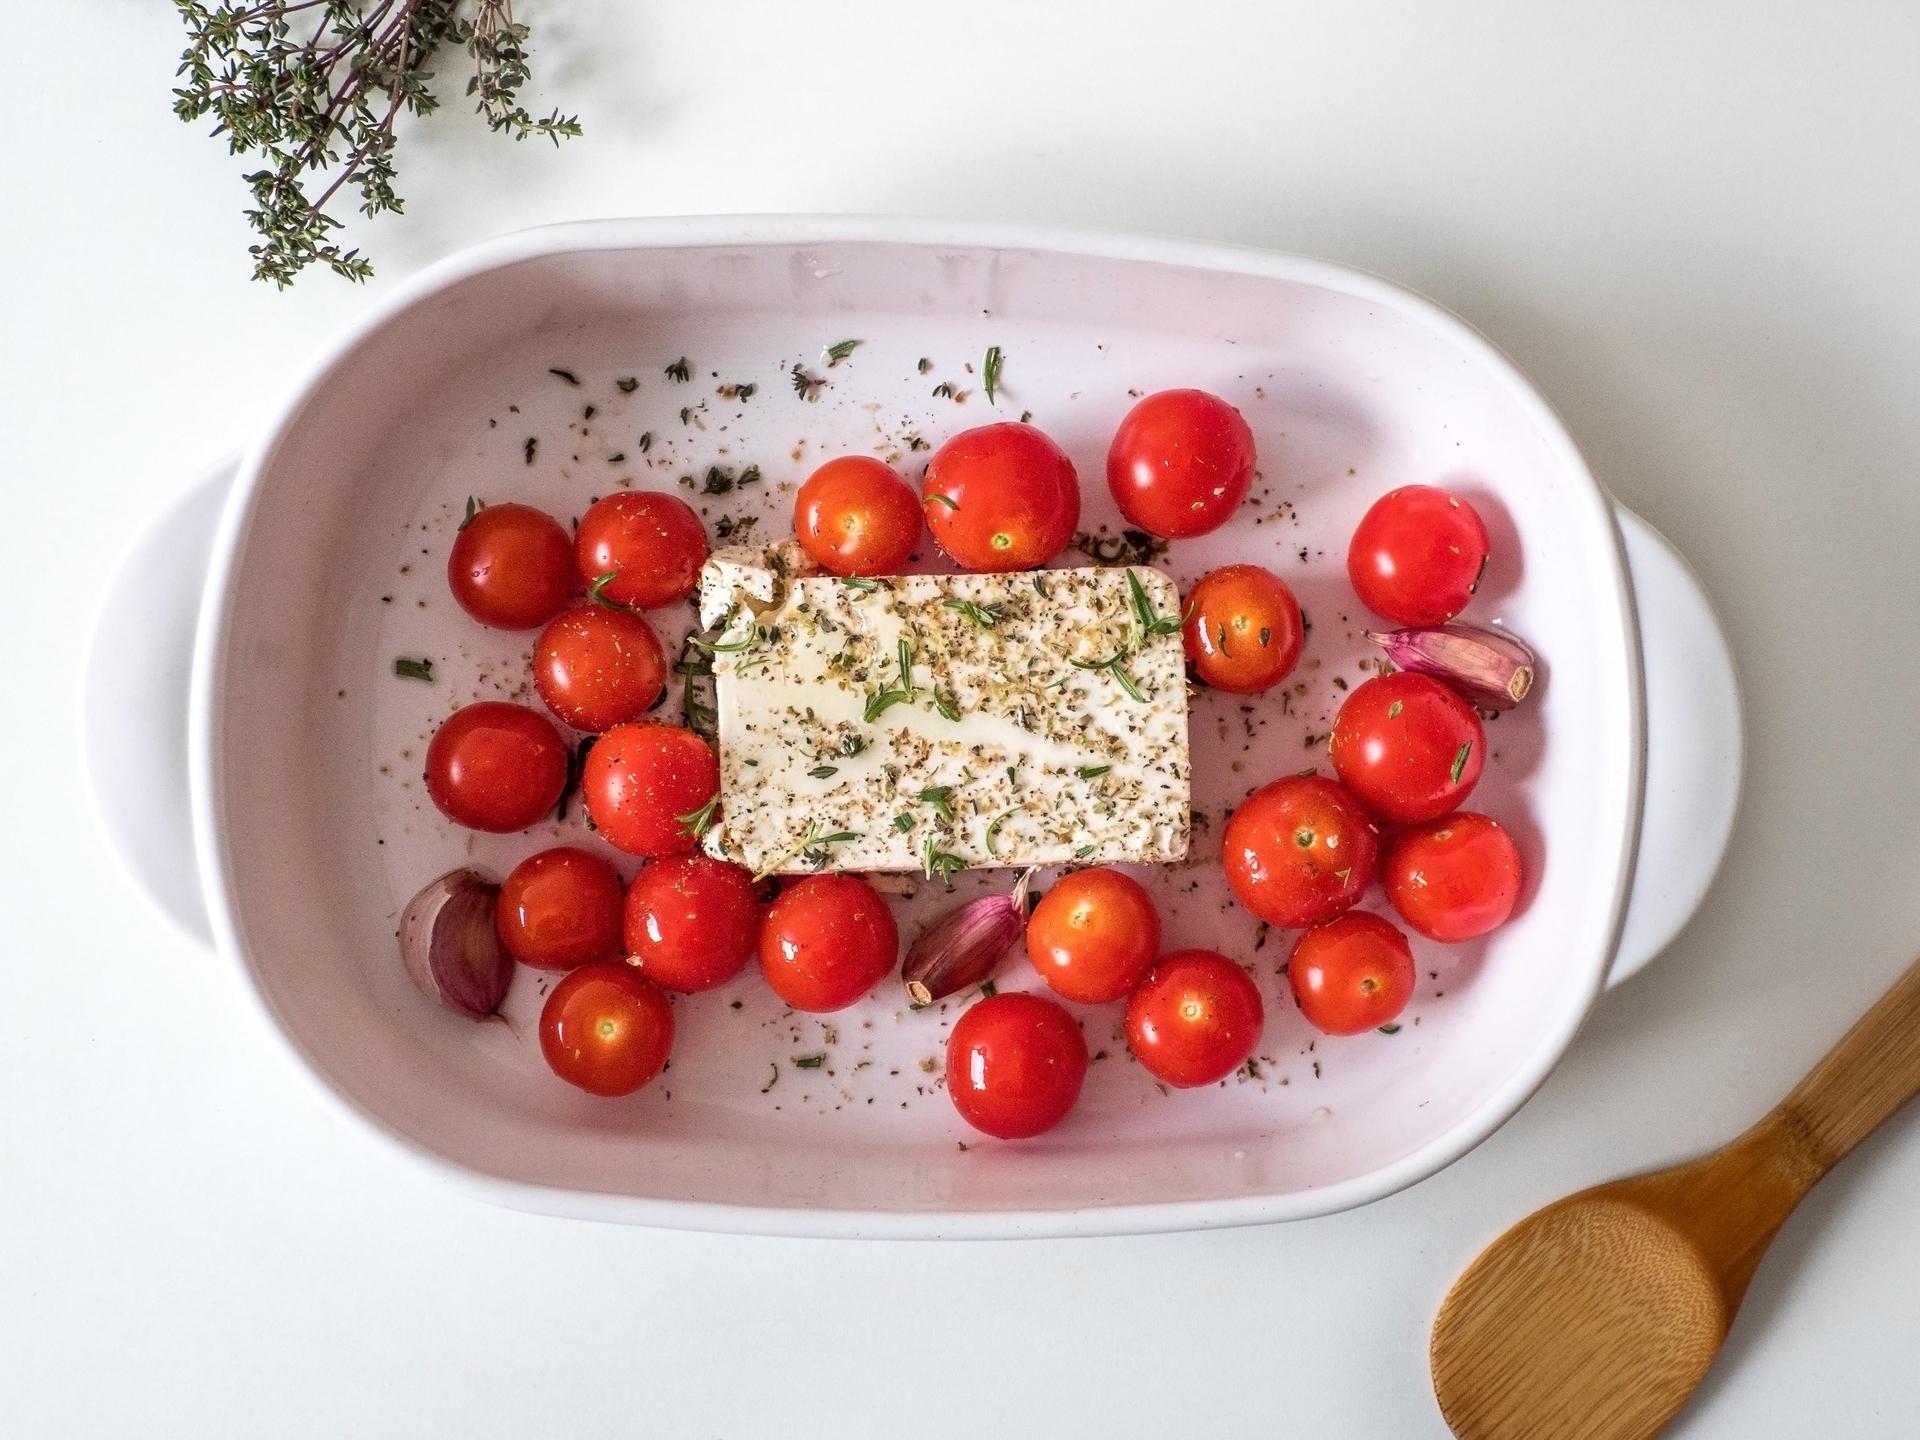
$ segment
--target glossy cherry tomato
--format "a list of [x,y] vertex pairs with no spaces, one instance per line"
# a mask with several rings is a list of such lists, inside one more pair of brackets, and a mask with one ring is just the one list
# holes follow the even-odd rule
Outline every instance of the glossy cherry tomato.
[[719,783],[718,766],[713,751],[701,737],[681,727],[655,723],[623,724],[606,731],[587,753],[580,786],[584,805],[596,828],[609,843],[630,854],[652,857],[689,852],[714,821]]
[[691,993],[715,987],[738,975],[755,953],[762,918],[751,875],[742,867],[698,853],[659,860],[642,868],[628,891],[625,914],[625,939],[629,960],[665,989]]
[[1304,1017],[1316,1028],[1331,1035],[1355,1035],[1391,1023],[1410,1002],[1415,984],[1414,964],[1406,937],[1388,921],[1368,912],[1351,912],[1307,930],[1295,945],[1287,969],[1290,985]]
[[1385,819],[1409,823],[1435,818],[1458,807],[1470,795],[1482,772],[1485,747],[1482,725],[1472,706],[1431,676],[1404,672],[1376,677],[1352,690],[1337,713],[1329,741],[1330,758],[1339,777],[1368,808]]
[[898,929],[885,901],[868,881],[853,875],[824,874],[803,878],[783,891],[768,910],[759,941],[760,964],[769,985],[785,1003],[799,1010],[821,1013],[839,1010],[858,1001],[892,969],[899,951]]
[[824,463],[801,487],[795,498],[794,529],[803,550],[825,570],[841,576],[894,575],[904,569],[923,530],[919,499],[906,482],[884,462],[869,456],[842,456]]
[[1221,398],[1195,388],[1156,392],[1140,400],[1123,420],[1114,437],[1107,460],[1108,483],[1121,512],[1133,525],[1167,539],[1203,535],[1226,522],[1248,493],[1255,468],[1254,436],[1238,410]]
[[621,958],[622,884],[612,865],[598,854],[579,848],[562,846],[536,853],[519,863],[502,883],[496,907],[497,928],[504,947],[520,962],[540,969],[567,970],[589,963]]
[[1486,934],[1507,921],[1517,901],[1522,883],[1521,860],[1513,840],[1497,822],[1482,814],[1456,813],[1409,828],[1392,839],[1383,862],[1383,876],[1388,898],[1405,921],[1416,931],[1435,940],[1456,942]]
[[1341,785],[1314,774],[1276,780],[1250,795],[1229,818],[1223,839],[1223,865],[1230,886],[1245,908],[1271,924],[1292,927],[1316,923],[1351,907],[1371,882],[1377,865],[1378,843],[1372,821],[1359,801]]
[[1258,988],[1244,970],[1219,953],[1199,948],[1170,953],[1153,966],[1128,1003],[1125,1022],[1129,1048],[1151,1074],[1171,1085],[1186,1088],[1208,1085],[1228,1077],[1254,1053],[1262,1034],[1264,1011]]
[[1029,919],[1026,934],[1027,952],[1036,970],[1055,992],[1078,1003],[1097,1004],[1119,999],[1133,989],[1159,952],[1161,925],[1156,907],[1144,888],[1128,876],[1114,869],[1094,868],[1065,875],[1042,898]]
[[1379,615],[1404,625],[1429,626],[1445,623],[1466,606],[1483,575],[1490,551],[1486,528],[1467,500],[1437,487],[1412,484],[1386,493],[1368,510],[1353,534],[1348,555],[1349,578],[1361,601]]
[[1030,1138],[1052,1128],[1070,1111],[1082,1087],[1088,1063],[1086,1044],[1072,1016],[1054,1001],[1023,993],[1007,993],[981,1000],[963,1012],[950,1033],[946,1055],[947,1088],[958,1113],[973,1128],[1000,1139]]
[[600,1096],[625,1096],[643,1087],[663,1070],[671,1049],[676,1024],[667,995],[630,965],[614,960],[575,968],[556,984],[546,1000],[540,1020],[541,1051],[556,1075],[581,1089]]
[[563,613],[549,624],[536,642],[533,661],[534,682],[542,699],[558,718],[575,729],[596,732],[644,716],[662,693],[666,669],[663,651],[649,623],[636,613],[583,604]]
[[424,779],[430,798],[448,818],[470,829],[504,833],[526,829],[552,812],[566,783],[569,760],[568,747],[551,721],[531,709],[502,702],[476,702],[457,711],[440,725],[426,750]]
[[1075,533],[1080,513],[1080,492],[1071,459],[1048,436],[1030,425],[1002,422],[964,431],[942,444],[929,464],[922,486],[922,509],[929,530],[941,550],[959,564],[974,571],[1017,571],[1045,564],[1066,548]]
[[1286,677],[1298,661],[1304,638],[1301,610],[1289,587],[1269,570],[1247,563],[1218,568],[1202,578],[1190,592],[1183,636],[1186,655],[1198,678],[1213,688],[1249,695],[1266,691]]
[[530,629],[551,620],[576,592],[577,580],[567,533],[551,515],[521,503],[487,505],[474,512],[457,533],[448,558],[448,582],[455,599],[470,616],[488,627],[510,630]]
[[575,546],[579,573],[591,587],[610,574],[611,578],[596,591],[605,601],[641,608],[656,608],[684,598],[691,593],[708,554],[707,536],[696,512],[677,497],[659,492],[618,491],[595,502],[580,520]]

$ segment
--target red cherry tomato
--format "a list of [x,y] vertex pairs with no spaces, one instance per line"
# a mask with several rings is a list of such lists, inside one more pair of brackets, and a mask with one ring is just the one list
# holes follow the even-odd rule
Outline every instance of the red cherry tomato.
[[529,629],[547,623],[567,602],[577,587],[570,542],[562,526],[548,514],[525,504],[507,503],[481,507],[459,529],[448,557],[448,582],[455,599],[470,616],[484,625],[505,630]]
[[858,1001],[892,969],[898,954],[898,931],[887,905],[871,884],[858,876],[829,874],[805,877],[785,890],[769,908],[759,941],[760,963],[769,985],[785,1003],[799,1010],[822,1013],[840,1010]]
[[690,852],[713,820],[719,784],[718,766],[713,751],[701,737],[686,729],[658,723],[623,724],[606,731],[587,753],[580,784],[584,805],[596,828],[609,843],[630,854],[653,857]]
[[1349,578],[1361,601],[1378,614],[1405,626],[1431,626],[1445,623],[1466,606],[1483,575],[1490,551],[1486,528],[1467,500],[1437,487],[1414,485],[1399,488],[1379,498],[1363,517],[1352,538],[1348,558]]
[[502,833],[523,830],[543,819],[555,807],[567,780],[569,750],[553,723],[531,709],[502,702],[478,702],[458,710],[440,725],[427,748],[424,780],[431,799],[450,820],[472,829]]
[[1330,758],[1339,777],[1370,810],[1387,820],[1409,823],[1435,818],[1458,807],[1474,789],[1483,768],[1485,745],[1482,725],[1472,706],[1431,676],[1404,672],[1377,677],[1352,690],[1336,715],[1329,742]]
[[1357,799],[1338,783],[1313,775],[1287,777],[1269,784],[1245,799],[1226,824],[1222,861],[1230,887],[1246,909],[1271,924],[1290,927],[1316,923],[1351,907],[1371,882],[1377,865],[1378,843],[1371,819]]
[[569,970],[584,964],[621,957],[622,884],[614,867],[598,854],[579,848],[562,846],[537,853],[520,862],[502,883],[496,907],[497,928],[504,947],[520,962],[540,969]]
[[662,693],[666,670],[663,651],[650,625],[636,613],[583,604],[563,613],[548,625],[536,642],[533,663],[535,685],[545,704],[565,723],[579,730],[598,732],[643,716]]
[[958,1113],[973,1128],[1000,1139],[1026,1139],[1052,1128],[1072,1109],[1082,1087],[1088,1063],[1086,1044],[1072,1016],[1054,1001],[1023,993],[1007,993],[981,1000],[963,1012],[950,1033],[946,1055],[947,1088]]
[[713,988],[737,976],[754,954],[760,929],[760,911],[752,878],[744,868],[700,853],[659,860],[642,868],[629,889],[625,908],[625,939],[629,960],[651,979],[668,990],[690,993]]
[[1407,939],[1396,927],[1373,913],[1350,912],[1306,931],[1295,945],[1287,969],[1290,985],[1304,1017],[1316,1028],[1331,1035],[1355,1035],[1391,1023],[1410,1002],[1415,984],[1414,965]]
[[1003,422],[966,430],[948,440],[933,456],[922,484],[922,508],[928,529],[943,553],[970,570],[997,572],[1021,570],[1043,565],[1064,550],[1074,535],[1081,509],[1078,481],[1071,460],[1048,436],[1030,425]]
[[[575,543],[578,571],[605,601],[640,608],[656,608],[684,598],[692,592],[709,551],[705,532],[697,513],[678,497],[658,492],[620,491],[597,500],[581,518]],[[603,586],[597,582],[611,575]]]
[[1160,950],[1161,921],[1151,898],[1135,880],[1116,870],[1095,867],[1063,876],[1036,906],[1026,929],[1027,952],[1037,972],[1057,994],[1079,1003],[1098,1004],[1120,999],[1136,985]]
[[814,472],[795,496],[794,532],[806,553],[825,570],[841,576],[895,575],[905,567],[921,534],[920,502],[908,484],[886,464],[870,456],[844,456],[829,461]]
[[1213,688],[1249,695],[1266,691],[1286,677],[1297,663],[1305,639],[1301,610],[1289,587],[1269,570],[1247,563],[1218,568],[1202,578],[1190,592],[1183,636],[1186,655],[1198,678]]
[[1438,941],[1454,942],[1482,936],[1503,924],[1512,914],[1522,883],[1521,859],[1513,840],[1497,822],[1482,814],[1456,813],[1403,830],[1390,844],[1382,866],[1387,897],[1404,920],[1416,931]]
[[1107,460],[1108,484],[1121,511],[1131,524],[1164,538],[1186,538],[1208,533],[1226,522],[1248,493],[1256,464],[1253,434],[1238,410],[1220,397],[1193,388],[1156,392],[1140,400],[1123,420],[1114,437]]
[[1231,1074],[1253,1054],[1261,1037],[1265,1014],[1257,986],[1239,966],[1215,951],[1196,949],[1173,952],[1157,961],[1128,1003],[1125,1024],[1130,1049],[1150,1073],[1172,1086],[1188,1088],[1213,1084]]
[[676,1027],[671,1006],[665,994],[630,965],[612,960],[575,969],[557,983],[545,1002],[540,1021],[541,1052],[556,1075],[591,1094],[610,1097],[630,1094],[653,1080],[666,1065]]

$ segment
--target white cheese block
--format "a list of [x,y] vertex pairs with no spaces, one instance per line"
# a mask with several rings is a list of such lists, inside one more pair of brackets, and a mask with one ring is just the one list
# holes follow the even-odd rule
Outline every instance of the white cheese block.
[[715,651],[721,774],[721,819],[704,839],[707,850],[763,874],[837,870],[922,870],[1100,861],[1163,863],[1185,856],[1191,826],[1186,691],[1176,585],[1147,567],[1056,570],[1000,575],[922,575],[868,581],[801,575],[793,557],[736,547],[715,554],[702,575],[700,614],[719,630]]
[[698,595],[700,625],[711,628],[744,609],[762,610],[777,604],[784,596],[786,580],[817,575],[821,572],[797,541],[790,539],[770,545],[732,545],[712,551],[701,573]]

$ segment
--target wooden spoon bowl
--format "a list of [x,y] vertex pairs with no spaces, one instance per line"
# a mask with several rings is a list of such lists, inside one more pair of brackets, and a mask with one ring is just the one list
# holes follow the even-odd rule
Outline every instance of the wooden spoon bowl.
[[1656,1435],[1685,1403],[1716,1356],[1761,1259],[1780,1226],[1817,1180],[1920,1088],[1920,961],[1916,963],[1785,1100],[1742,1137],[1699,1161],[1583,1191],[1539,1210],[1502,1235],[1460,1277],[1437,1312],[1430,1359],[1437,1398],[1448,1425],[1463,1440],[1635,1440]]

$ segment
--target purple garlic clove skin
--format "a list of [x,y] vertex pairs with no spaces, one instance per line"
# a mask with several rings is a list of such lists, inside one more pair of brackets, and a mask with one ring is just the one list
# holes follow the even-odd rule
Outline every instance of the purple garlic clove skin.
[[1022,873],[1011,893],[982,897],[949,911],[926,928],[913,943],[903,964],[902,975],[911,1003],[920,1007],[987,980],[1025,931],[1027,890],[1033,873],[1031,867]]
[[408,905],[399,924],[399,946],[410,975],[423,992],[451,1010],[476,1021],[496,1014],[509,989],[515,964],[499,938],[495,916],[500,886],[472,869],[457,869],[428,884]]
[[1530,648],[1506,632],[1448,623],[1437,627],[1401,629],[1388,633],[1368,632],[1365,637],[1383,648],[1389,660],[1400,670],[1430,675],[1454,688],[1463,698],[1482,708],[1501,711],[1512,709],[1526,697],[1536,678],[1536,660]]

